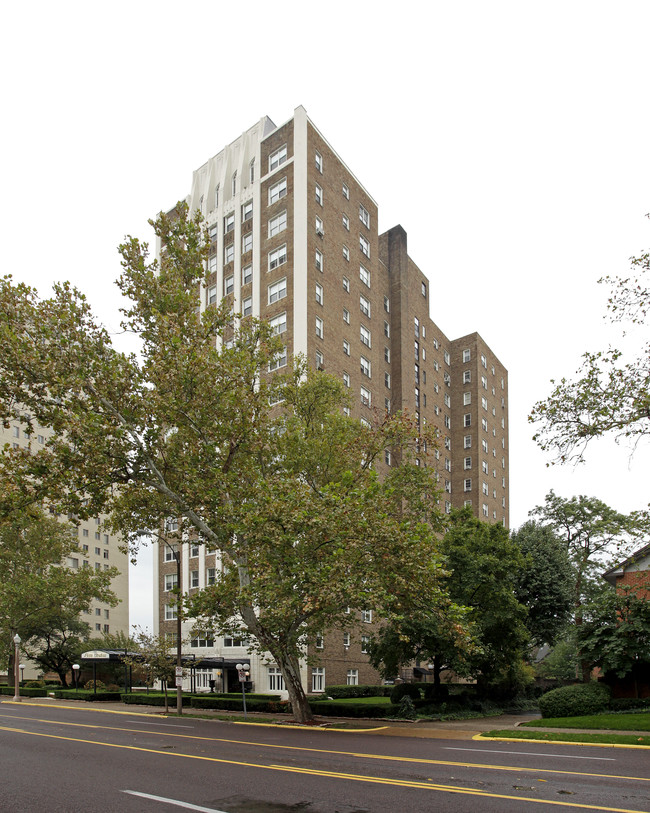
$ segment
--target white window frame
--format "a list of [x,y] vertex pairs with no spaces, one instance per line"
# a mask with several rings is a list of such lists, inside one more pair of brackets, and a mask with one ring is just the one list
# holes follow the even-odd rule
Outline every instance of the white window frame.
[[371,318],[371,303],[367,298],[360,294],[360,310],[366,317]]
[[323,339],[324,335],[324,325],[323,321],[320,317],[316,317],[316,337]]
[[287,278],[285,277],[277,281],[268,285],[267,293],[268,295],[268,303],[269,305],[281,300],[287,296]]
[[360,339],[362,343],[366,346],[370,348],[372,347],[371,335],[371,331],[367,328],[361,324],[360,329]]
[[287,161],[287,145],[285,144],[279,148],[269,155],[269,172],[273,171]]
[[268,253],[268,270],[271,271],[287,262],[287,245],[283,243],[283,245],[273,250]]
[[280,335],[287,330],[287,315],[285,311],[269,320],[269,325],[272,329],[274,335]]
[[371,287],[371,278],[370,271],[362,265],[360,265],[359,275],[361,282],[369,288]]
[[270,238],[280,233],[286,229],[287,225],[287,210],[284,210],[269,220],[268,225],[268,236]]
[[280,200],[287,195],[287,178],[285,177],[270,187],[268,193],[269,206]]
[[370,215],[363,205],[359,204],[359,218],[366,228],[370,228]]
[[370,258],[370,243],[363,235],[359,235],[359,246],[361,251],[366,257]]

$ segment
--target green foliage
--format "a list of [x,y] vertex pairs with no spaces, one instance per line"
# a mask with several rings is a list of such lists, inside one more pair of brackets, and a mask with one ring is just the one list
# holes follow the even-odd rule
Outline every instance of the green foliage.
[[[168,706],[168,700],[164,692],[150,692],[146,693],[142,692],[132,693],[121,693],[120,698],[123,703],[131,705],[139,705]],[[182,703],[183,707],[190,705],[191,699],[190,695],[184,693],[182,696]]]
[[[650,600],[636,595],[637,584],[633,590],[621,591],[610,588],[596,600],[585,606],[583,622],[577,633],[578,642],[582,656],[591,666],[598,666],[605,672],[613,671],[618,677],[623,677],[641,664],[650,664]],[[647,584],[650,588],[650,574]]]
[[356,704],[348,702],[344,705],[335,701],[316,701],[310,700],[310,705],[314,713],[321,716],[382,719],[394,716],[398,713],[399,707],[395,705],[375,705],[367,703],[360,703]]
[[599,713],[607,708],[610,700],[610,692],[607,686],[601,683],[592,682],[590,683],[561,687],[542,695],[539,700],[539,707],[543,718],[560,717],[569,717]]
[[[378,414],[371,428],[344,417],[345,389],[337,378],[309,371],[300,359],[286,375],[268,375],[269,364],[283,346],[268,325],[250,318],[235,321],[227,303],[197,312],[198,293],[207,278],[205,266],[209,248],[201,218],[180,202],[172,215],[162,215],[152,224],[165,249],[159,262],[150,262],[146,245],[130,237],[120,248],[123,272],[117,284],[125,297],[123,328],[140,340],[140,355],[126,356],[113,349],[108,332],[96,322],[84,297],[67,284],[55,285],[53,298],[41,301],[34,290],[5,278],[0,284],[0,418],[15,418],[17,402],[56,433],[36,455],[7,457],[12,489],[0,495],[0,515],[14,510],[18,501],[46,494],[63,509],[81,516],[110,513],[113,528],[135,549],[144,529],[156,536],[165,517],[179,517],[179,534],[190,531],[232,565],[188,609],[203,625],[228,633],[236,617],[254,646],[271,653],[282,671],[295,713],[303,720],[310,715],[298,671],[306,640],[333,624],[346,622],[342,608],[371,606],[385,617],[397,612],[410,594],[426,595],[432,607],[444,598],[438,583],[441,570],[435,533],[442,528],[434,466],[414,464],[433,454],[436,439],[429,426],[420,433],[411,417]],[[398,451],[403,465],[393,467],[380,483],[373,465],[388,447]]]
[[45,681],[41,680],[28,680],[30,681],[25,681],[21,688],[45,688]]
[[[49,691],[45,688],[31,687],[20,687],[20,695],[27,697],[46,697]],[[15,688],[12,686],[4,686],[0,688],[0,694],[13,696],[15,693]]]
[[84,684],[84,689],[88,690],[101,689],[105,689],[105,684],[100,680],[93,680],[91,679]]
[[86,641],[90,627],[76,616],[63,609],[58,617],[51,619],[49,623],[35,632],[33,636],[23,647],[29,658],[41,667],[44,672],[55,671],[59,676],[60,684],[67,687],[67,676],[71,672],[73,663],[79,660],[81,653],[89,648]]
[[[624,363],[624,355],[619,349],[584,353],[582,366],[573,381],[563,379],[557,384],[547,400],[539,402],[534,406],[529,420],[540,425],[534,437],[543,450],[554,452],[556,462],[583,461],[586,448],[591,439],[612,434],[618,441],[636,443],[650,436],[648,385],[650,374],[650,345],[646,341],[636,358]],[[600,281],[609,284],[611,291],[608,307],[612,322],[627,321],[639,325],[646,325],[650,297],[650,253],[646,252],[632,258],[633,276],[627,278],[607,277]]]
[[[110,589],[110,581],[118,572],[114,569],[98,572],[91,568],[71,569],[63,566],[70,555],[80,556],[75,530],[70,524],[59,521],[50,516],[38,505],[28,505],[3,518],[0,513],[0,572],[4,575],[0,582],[0,668],[5,668],[13,663],[14,648],[13,637],[17,633],[21,636],[23,649],[31,654],[31,644],[43,636],[45,630],[55,628],[62,618],[76,616],[87,607],[93,598],[116,605],[116,597]],[[4,494],[12,495],[15,484],[8,482],[9,475],[3,466],[7,455],[11,456],[11,450],[5,448],[0,458],[0,503]],[[13,683],[13,671],[9,669],[10,679]]]
[[419,700],[421,697],[420,689],[412,684],[406,683],[395,684],[390,693],[390,700],[392,704],[399,705],[403,697],[408,697],[412,700]]
[[515,589],[517,598],[528,610],[526,624],[533,645],[553,644],[564,632],[570,620],[574,599],[574,575],[566,546],[551,528],[529,520],[510,536],[518,546],[524,558],[523,566],[515,574]]
[[375,696],[380,697],[389,696],[393,686],[367,685],[360,684],[352,686],[348,685],[330,685],[325,687],[324,694],[334,699],[360,697],[370,697]]
[[404,719],[417,719],[417,713],[412,699],[409,695],[405,695],[400,699],[398,712],[399,716]]
[[97,693],[90,689],[83,689],[79,690],[71,689],[60,689],[53,692],[54,696],[59,699],[72,699],[83,700],[88,702],[111,701],[119,701],[121,697],[119,690],[108,690],[108,688],[98,688]]
[[535,670],[538,677],[563,681],[572,681],[576,679],[578,666],[577,646],[574,631],[569,630],[565,638],[557,642],[545,658],[536,664]]
[[608,709],[613,712],[624,712],[635,711],[645,709],[650,709],[650,697],[642,698],[632,698],[627,697],[623,698],[611,698]]

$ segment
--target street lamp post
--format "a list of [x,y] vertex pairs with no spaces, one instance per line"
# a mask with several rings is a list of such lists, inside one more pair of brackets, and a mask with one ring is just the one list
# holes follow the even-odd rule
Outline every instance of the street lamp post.
[[21,642],[20,636],[16,633],[13,639],[15,647],[14,656],[14,677],[15,689],[14,702],[21,702],[20,691],[20,669],[19,646]]
[[78,693],[78,681],[80,666],[80,665],[76,663],[72,665],[73,673],[75,684],[75,689]]
[[246,719],[247,715],[245,693],[245,685],[250,668],[250,663],[237,663],[236,667],[238,671],[239,679],[242,689],[243,706],[244,718]]

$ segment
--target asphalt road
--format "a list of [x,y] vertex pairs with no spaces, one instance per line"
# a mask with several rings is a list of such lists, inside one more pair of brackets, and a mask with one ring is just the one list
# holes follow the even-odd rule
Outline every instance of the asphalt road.
[[650,812],[650,756],[646,750],[524,743],[381,736],[377,733],[297,729],[149,715],[104,713],[91,708],[20,704],[0,703],[0,810],[7,813],[152,812],[192,810],[228,813],[371,813],[420,811],[517,813],[574,810]]

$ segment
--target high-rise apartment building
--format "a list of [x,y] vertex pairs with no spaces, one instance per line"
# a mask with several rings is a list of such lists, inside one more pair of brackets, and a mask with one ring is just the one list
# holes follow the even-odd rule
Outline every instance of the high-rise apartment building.
[[[430,305],[445,301],[441,282],[427,278],[407,254],[407,235],[400,225],[378,234],[378,205],[309,119],[301,106],[289,121],[278,127],[266,116],[194,172],[188,203],[191,210],[201,209],[211,241],[208,282],[201,295],[201,310],[226,297],[235,312],[269,320],[286,347],[276,362],[278,369],[290,364],[295,354],[303,354],[313,366],[341,377],[352,394],[351,416],[370,421],[374,410],[406,410],[439,430],[439,448],[436,453],[443,512],[468,504],[479,518],[508,525],[508,404],[507,371],[477,332],[451,341],[430,317]],[[377,681],[363,654],[373,613],[371,607],[360,617],[360,634],[334,632],[315,644],[316,655],[321,648],[323,665],[303,674],[308,690],[318,691],[328,684]],[[165,596],[175,585],[175,564],[171,551],[160,548],[156,560],[155,589],[156,624],[173,634],[174,607]],[[209,584],[218,562],[198,546],[184,545],[181,588],[186,591]],[[244,642],[227,638],[222,641],[191,641],[196,653],[224,655],[225,678],[234,679],[233,665],[246,653]],[[256,658],[252,678],[260,692],[283,688],[275,665]],[[396,465],[387,451],[384,466]]]

